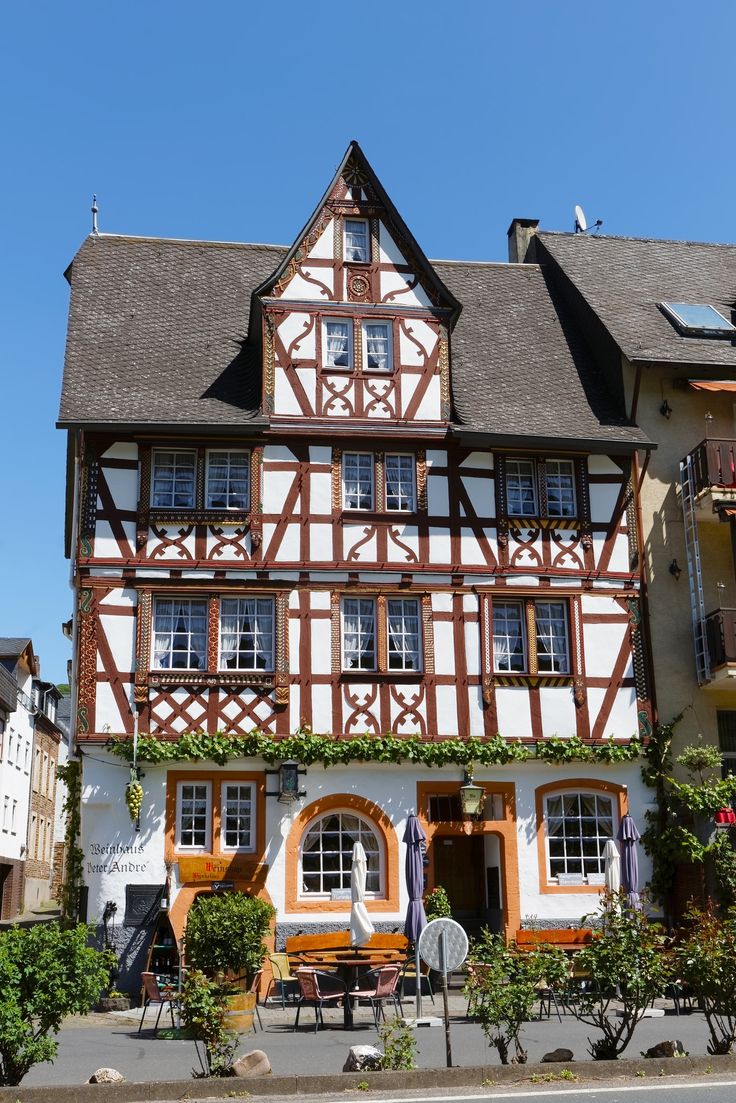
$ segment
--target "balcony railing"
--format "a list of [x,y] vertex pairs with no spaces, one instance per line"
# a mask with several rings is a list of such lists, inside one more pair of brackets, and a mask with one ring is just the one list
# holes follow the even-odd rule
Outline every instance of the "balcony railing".
[[692,451],[694,483],[694,493],[698,494],[714,486],[736,489],[736,440],[728,439],[707,439],[698,444]]
[[721,667],[729,663],[736,663],[736,609],[720,609],[706,616],[705,627],[707,644],[710,661],[711,670]]

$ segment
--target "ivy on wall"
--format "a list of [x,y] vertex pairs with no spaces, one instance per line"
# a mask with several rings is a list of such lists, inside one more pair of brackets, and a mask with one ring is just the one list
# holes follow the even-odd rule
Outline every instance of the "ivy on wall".
[[[276,737],[256,730],[246,735],[235,736],[225,733],[188,732],[175,741],[163,740],[151,735],[141,735],[137,742],[137,762],[158,763],[188,761],[212,761],[222,766],[232,759],[259,757],[271,764],[291,758],[305,765],[322,764],[325,768],[352,762],[414,763],[429,767],[458,766],[492,766],[535,760],[558,764],[574,762],[609,764],[629,762],[642,756],[642,742],[636,737],[625,743],[611,739],[591,745],[574,736],[567,738],[553,737],[532,745],[500,736],[447,739],[431,742],[419,736],[399,737],[391,734],[379,736],[367,735],[345,739],[314,733],[304,726],[290,736]],[[113,738],[106,744],[109,750],[132,763],[133,757],[133,740]]]
[[83,884],[84,854],[78,843],[81,829],[81,802],[82,780],[81,761],[71,760],[65,764],[57,767],[57,776],[65,785],[67,790],[62,810],[65,818],[65,864],[60,903],[65,923],[72,925],[78,923],[80,891]]

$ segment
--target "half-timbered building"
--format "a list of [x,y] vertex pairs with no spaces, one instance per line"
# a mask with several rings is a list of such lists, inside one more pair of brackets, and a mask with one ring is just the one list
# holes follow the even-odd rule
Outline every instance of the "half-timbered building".
[[[116,904],[123,972],[139,969],[152,911],[167,903],[174,934],[180,937],[192,898],[222,881],[271,899],[277,910],[276,938],[320,924],[347,925],[351,851],[358,838],[368,854],[368,909],[377,928],[400,927],[406,907],[401,841],[407,814],[416,809],[428,834],[427,886],[445,885],[459,921],[512,933],[531,917],[552,926],[574,923],[595,904],[603,882],[603,847],[627,806],[638,816],[648,800],[628,744],[651,723],[639,593],[640,538],[632,496],[632,455],[646,444],[538,265],[428,261],[355,142],[292,247],[90,235],[70,265],[71,300],[60,425],[69,431],[68,542],[77,591],[74,623],[76,744],[83,762],[82,842],[91,921]],[[129,768],[116,749],[136,744],[145,797],[137,831],[122,800]],[[475,759],[474,781],[485,790],[479,816],[463,822],[458,797],[466,763]],[[285,757],[296,757],[303,773],[271,775]]]

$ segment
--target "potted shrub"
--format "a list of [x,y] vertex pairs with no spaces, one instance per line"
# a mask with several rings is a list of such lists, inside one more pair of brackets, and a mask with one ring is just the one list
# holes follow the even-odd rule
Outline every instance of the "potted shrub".
[[264,939],[269,933],[275,914],[274,908],[267,902],[240,892],[202,894],[195,899],[188,913],[184,936],[186,961],[189,968],[227,982],[230,993],[228,1003],[230,1025],[239,1030],[247,1029],[252,1025],[256,996],[247,990],[253,977],[260,967],[266,953]]
[[450,903],[445,889],[441,886],[437,886],[427,894],[425,901],[425,913],[428,921],[440,918],[451,918],[452,914]]

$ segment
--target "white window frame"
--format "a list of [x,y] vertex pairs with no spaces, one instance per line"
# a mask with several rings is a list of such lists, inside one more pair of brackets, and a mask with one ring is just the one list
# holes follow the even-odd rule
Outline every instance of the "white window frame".
[[[525,609],[523,600],[504,600],[493,601],[492,611],[493,619],[493,634],[492,639],[494,672],[511,674],[518,673],[525,673],[528,669],[528,651]],[[516,638],[511,636],[508,631],[498,632],[501,609],[512,607],[519,611],[521,646],[521,666],[513,665],[514,659],[518,654],[517,650],[512,650],[510,644],[512,640]],[[505,647],[497,649],[507,665],[503,665],[497,660],[496,640],[505,642]],[[508,618],[504,617],[504,628],[508,626]]]
[[[604,847],[607,840],[615,837],[617,826],[617,806],[613,794],[592,787],[588,789],[562,789],[545,794],[543,812],[544,818],[546,877],[548,884],[559,884],[558,875],[578,877],[578,871],[568,869],[568,864],[580,864],[579,884],[598,885],[605,868]],[[565,810],[565,798],[577,798],[579,811],[577,817],[569,815],[572,822],[576,817],[580,824],[580,832],[567,831],[563,826],[563,834],[553,836],[550,832],[551,819],[565,821],[568,816]],[[585,840],[596,839],[598,853],[595,859],[590,855],[586,856],[582,854]],[[591,798],[595,800],[595,816],[583,815],[581,798]],[[583,834],[582,820],[595,820],[595,834]],[[549,809],[550,801],[560,800],[561,815],[551,814]],[[552,856],[550,843],[562,839],[561,854]],[[610,810],[610,816],[598,811],[598,801],[608,802]],[[568,853],[568,840],[575,847],[579,844],[580,854]],[[564,868],[552,873],[552,861],[557,863],[564,862]],[[599,824],[610,820],[610,832],[602,832]],[[586,858],[589,864],[595,861],[597,868],[585,870]],[[591,874],[596,880],[589,881]]]
[[[170,597],[156,596],[153,603],[151,654],[151,669],[175,672],[181,670],[193,670],[205,673],[207,668],[208,602],[203,598]],[[174,624],[176,614],[172,612],[172,626],[168,633],[171,645],[166,652],[157,648],[157,636],[163,635],[163,629],[157,627],[157,617],[164,614],[161,611],[164,603],[169,603],[173,606],[180,605],[189,608],[186,627],[182,633],[177,631]],[[192,645],[192,637],[199,634],[192,631],[192,609],[193,605],[202,606],[204,611],[203,645],[200,653]],[[185,653],[190,661],[195,654],[201,658],[200,666],[173,666],[171,661],[175,653]],[[176,635],[186,635],[188,642],[187,649],[173,647]],[[168,665],[161,661],[164,655],[170,656]]]
[[[345,217],[344,222],[343,234],[344,256],[345,262],[349,264],[357,263],[370,264],[371,243],[370,236],[370,227],[367,219]],[[349,236],[353,231],[348,229],[348,225],[356,225],[361,224],[363,228],[363,236],[365,241],[364,252],[364,256],[358,258],[350,256],[349,253],[352,246],[349,245]]]
[[[153,448],[151,460],[151,476],[150,509],[155,510],[169,510],[196,509],[197,489],[197,464],[198,460],[197,451],[193,449],[173,448]],[[168,502],[161,503],[157,498],[156,480],[158,458],[165,456],[173,457],[173,463],[169,465],[173,470],[173,478]],[[187,457],[191,462],[192,475],[191,480],[191,494],[186,502],[176,502],[176,482],[179,469],[179,462],[178,457]],[[185,466],[182,461],[180,470],[184,470]]]
[[[182,779],[177,782],[175,841],[176,850],[183,852],[195,854],[212,852],[212,785],[210,781],[193,777],[189,779]],[[184,795],[183,791],[185,786],[197,786],[205,789],[206,810],[205,817],[205,840],[203,844],[182,842],[182,823]],[[194,796],[190,799],[202,799]]]
[[[363,372],[370,373],[375,373],[383,375],[390,374],[393,370],[393,327],[390,320],[382,319],[370,319],[362,322],[361,327],[363,362]],[[369,363],[369,340],[379,339],[374,337],[369,337],[368,330],[372,326],[381,326],[386,328],[386,367],[378,367]]]
[[[206,471],[205,508],[209,510],[219,510],[235,512],[244,512],[250,508],[251,492],[250,466],[251,454],[247,449],[208,449],[206,455]],[[211,487],[213,460],[213,456],[226,457],[226,469],[225,482],[227,488],[224,495],[225,504],[212,504],[213,492]],[[236,495],[232,488],[232,458],[236,456],[244,459],[245,475],[245,491],[243,496],[245,500],[243,504],[231,504],[231,499]]]
[[[226,780],[221,783],[220,796],[220,851],[228,853],[252,853],[256,851],[256,834],[257,830],[256,809],[256,785],[254,781]],[[226,843],[226,813],[227,799],[226,790],[230,787],[247,788],[250,792],[250,819],[249,828],[251,843],[247,846],[231,846]]]
[[[375,598],[371,597],[345,596],[341,604],[342,669],[347,672],[355,673],[378,671],[378,644],[377,603]],[[346,643],[348,636],[345,623],[347,617],[357,617],[358,621],[358,628],[357,633],[349,633],[357,636],[357,648],[355,653],[359,658],[361,654],[361,642],[364,634],[367,638],[370,633],[361,631],[363,624],[368,618],[372,618],[372,636],[371,665],[361,665],[353,666],[349,665],[346,647]],[[356,610],[346,611],[349,605],[357,606]]]
[[[421,606],[417,598],[392,596],[386,598],[387,635],[387,667],[390,672],[398,671],[403,672],[422,673],[423,663]],[[397,634],[392,632],[392,623],[393,619],[400,620],[401,626]],[[407,623],[410,619],[416,622],[416,632],[407,630]],[[414,637],[416,640],[416,650],[411,650],[406,643]],[[392,641],[397,646],[392,652]],[[413,607],[414,611],[409,613],[409,607]],[[391,661],[401,658],[401,662]]]
[[[386,453],[384,459],[384,504],[387,512],[416,512],[417,495],[416,480],[416,459],[414,455],[402,453]],[[390,460],[398,460],[401,469],[401,461],[408,460],[410,467],[410,500],[405,493],[400,482],[398,496],[400,500],[406,499],[409,503],[396,506],[389,505],[389,464]]]
[[[517,598],[494,598],[492,605],[493,628],[492,639],[494,672],[501,674],[531,674],[529,634],[527,620],[527,605],[533,605],[535,630],[533,644],[535,650],[537,673],[541,675],[558,675],[569,676],[572,672],[569,603],[564,599]],[[502,666],[497,660],[496,640],[510,640],[508,633],[498,633],[497,628],[500,610],[506,606],[513,606],[519,610],[522,646],[522,666]],[[562,621],[564,625],[564,637],[555,636],[552,632],[545,636],[539,631],[540,624],[545,625]],[[547,607],[559,607],[562,616],[555,619],[543,611]],[[543,651],[541,642],[547,638],[551,647]],[[512,655],[508,647],[502,650],[504,655]],[[564,649],[559,649],[560,638],[564,638]],[[552,656],[552,661],[548,663],[548,656]]]
[[[322,361],[324,370],[340,372],[349,372],[353,370],[354,362],[353,337],[353,326],[352,319],[348,317],[329,317],[322,320]],[[343,326],[347,329],[347,365],[330,363],[329,336],[329,328],[332,324]]]
[[[304,881],[304,845],[308,837],[321,824],[336,816],[340,819],[338,832],[341,842],[344,835],[364,843],[369,834],[375,839],[376,848],[366,846],[369,868],[367,883],[379,886],[366,889],[366,899],[386,899],[386,855],[382,834],[372,820],[348,807],[344,807],[325,812],[315,817],[304,827],[299,846],[299,899],[330,900],[333,889],[349,889],[353,841],[347,843],[331,853],[340,855],[340,867],[338,871],[324,869],[324,862],[320,861],[318,870],[307,871],[307,876],[319,877],[320,889],[306,889]],[[342,817],[350,817],[358,821],[357,838],[344,829]],[[332,878],[337,871],[341,884],[324,888],[325,877]],[[371,863],[377,861],[378,869],[371,869]],[[318,853],[325,855],[321,847]],[[320,835],[326,834],[322,827]]]
[[[273,596],[252,594],[254,595],[229,595],[220,597],[219,641],[218,652],[218,670],[223,671],[247,671],[263,673],[274,672],[275,665],[276,608]],[[224,659],[223,642],[223,620],[225,616],[239,618],[250,617],[255,618],[255,630],[253,634],[253,665],[226,665],[230,660]],[[259,653],[258,642],[265,636],[270,636],[270,650],[261,652],[266,656],[266,665],[257,665],[256,658]],[[270,623],[266,629],[259,621],[259,617],[268,617]],[[254,612],[250,613],[246,610],[249,604],[255,604]],[[232,656],[236,658],[242,654],[237,646]],[[232,604],[238,605],[234,611],[229,611]],[[266,609],[259,606],[269,606]]]
[[[376,501],[375,457],[372,453],[357,452],[344,452],[342,456],[341,467],[342,495],[343,510],[370,512],[375,511]],[[370,506],[349,504],[346,475],[347,469],[353,461],[357,461],[357,477],[356,484],[358,488],[357,498],[359,499],[364,496],[361,480],[366,470],[370,472]]]

